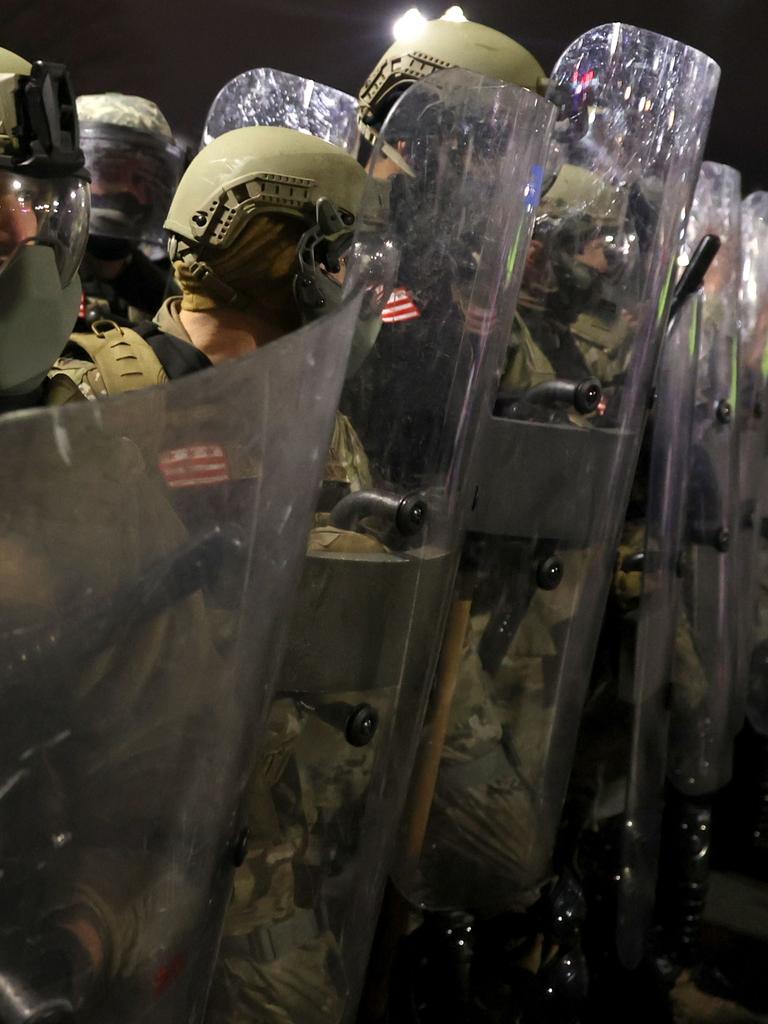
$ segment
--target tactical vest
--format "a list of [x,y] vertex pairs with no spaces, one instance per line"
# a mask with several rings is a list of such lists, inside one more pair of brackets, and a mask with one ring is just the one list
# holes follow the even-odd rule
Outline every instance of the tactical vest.
[[64,355],[57,360],[48,375],[47,405],[60,405],[74,400],[91,399],[124,393],[167,382],[168,376],[153,349],[143,337],[131,328],[120,326],[109,320],[100,320],[93,324],[90,332],[74,332],[69,340],[90,356],[88,360]]

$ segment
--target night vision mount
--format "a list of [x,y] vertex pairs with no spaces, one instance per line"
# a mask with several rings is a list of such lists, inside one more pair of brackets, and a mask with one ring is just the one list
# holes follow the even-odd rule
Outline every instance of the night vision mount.
[[64,177],[74,175],[89,181],[89,176],[84,166],[84,156],[80,148],[75,99],[68,73],[64,65],[37,61],[31,68],[29,75],[0,75],[0,168],[33,177]]

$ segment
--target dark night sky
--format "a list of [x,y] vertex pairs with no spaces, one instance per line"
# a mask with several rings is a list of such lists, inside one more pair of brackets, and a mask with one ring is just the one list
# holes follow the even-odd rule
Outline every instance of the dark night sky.
[[[181,0],[2,0],[2,45],[18,51],[31,60],[44,58],[68,63],[78,92],[113,90],[144,95],[157,101],[174,127],[197,141],[209,102],[226,79],[250,67],[269,66],[314,78],[353,93],[391,40],[391,23],[415,0],[326,0],[312,4],[306,0]],[[594,0],[589,5],[568,0],[542,0],[534,4],[500,0],[465,0],[465,14],[507,33],[531,50],[548,71],[569,42],[588,28],[608,21],[623,21],[675,37],[707,52],[722,66],[722,76],[707,158],[732,164],[743,172],[745,191],[768,187],[766,64],[768,60],[768,0]],[[419,6],[426,15],[438,16],[450,3],[427,0]]]

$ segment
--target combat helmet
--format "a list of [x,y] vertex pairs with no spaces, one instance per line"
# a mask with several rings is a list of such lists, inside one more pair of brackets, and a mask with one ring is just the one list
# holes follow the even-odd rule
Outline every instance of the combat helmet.
[[296,251],[298,264],[293,289],[302,314],[311,316],[340,294],[340,286],[327,276],[339,272],[344,251],[350,243],[367,178],[357,161],[334,145],[302,132],[280,127],[253,126],[225,132],[198,153],[183,176],[164,225],[170,235],[169,256],[176,266],[180,260],[185,274],[203,283],[206,289],[215,293],[223,304],[242,305],[249,301],[217,267],[259,216],[267,214],[295,220],[301,229]]
[[77,97],[77,106],[82,144],[92,181],[92,213],[90,233],[93,238],[108,240],[113,244],[102,252],[106,258],[127,255],[132,246],[164,244],[162,225],[184,167],[184,150],[175,141],[168,121],[155,103],[142,97],[108,92]]
[[453,8],[439,19],[420,22],[414,26],[413,32],[398,40],[386,51],[359,91],[358,127],[362,136],[371,144],[375,142],[379,129],[392,106],[406,88],[436,71],[456,67],[475,72],[489,78],[511,83],[533,90],[541,89],[546,82],[545,72],[533,56],[523,47],[505,34],[484,25],[452,16]]

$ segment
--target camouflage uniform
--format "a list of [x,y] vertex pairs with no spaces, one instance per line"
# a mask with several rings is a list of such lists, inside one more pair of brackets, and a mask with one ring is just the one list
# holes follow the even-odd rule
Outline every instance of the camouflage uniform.
[[[346,988],[323,881],[329,872],[343,871],[345,830],[355,825],[349,819],[366,790],[374,754],[371,747],[359,748],[343,743],[340,760],[338,731],[302,703],[288,696],[276,699],[270,711],[268,748],[247,789],[246,822],[250,831],[249,855],[237,875],[231,903],[226,916],[218,964],[213,981],[207,1014],[209,1024],[244,1024],[253,1020],[269,1024],[291,1024],[295,1021],[322,1024],[340,1020],[345,1004]],[[338,412],[326,467],[326,480],[348,485],[351,492],[371,487],[366,456],[348,419]],[[336,528],[320,513],[309,538],[308,552],[337,556],[382,552],[382,544],[372,536]],[[325,700],[356,705],[366,695],[354,693],[332,693]],[[336,865],[325,862],[330,847]],[[338,844],[329,843],[329,836],[338,837]]]
[[[464,907],[487,917],[508,911],[525,912],[536,902],[551,870],[534,854],[541,844],[537,831],[541,797],[531,783],[541,777],[543,746],[539,741],[548,728],[552,698],[548,667],[558,654],[557,635],[567,628],[574,599],[591,552],[572,549],[560,553],[564,580],[554,591],[533,590],[498,670],[493,675],[483,668],[480,653],[483,635],[489,624],[490,611],[483,607],[482,582],[478,582],[464,648],[456,696],[452,706],[421,863],[422,894],[428,907]],[[519,396],[524,403],[526,390],[556,377],[579,381],[592,375],[579,338],[553,315],[548,304],[557,291],[555,280],[536,282],[534,241],[498,394]],[[574,426],[587,426],[588,420],[573,409],[563,413]],[[532,406],[525,411],[532,418],[551,415]],[[521,557],[533,558],[533,548]],[[488,552],[481,559],[487,565]]]
[[457,695],[452,708],[421,865],[426,899],[430,906],[466,906],[484,915],[527,910],[537,899],[548,868],[538,863],[531,876],[527,873],[536,845],[539,797],[528,780],[540,776],[542,747],[538,740],[547,726],[549,701],[546,677],[547,658],[557,654],[552,631],[567,621],[572,592],[564,580],[577,581],[581,552],[572,552],[562,586],[552,594],[535,593],[498,672],[493,676],[483,669],[478,651],[490,615],[475,606],[466,637]]

